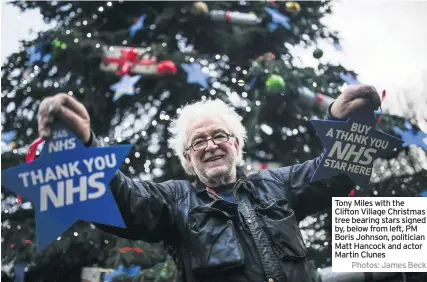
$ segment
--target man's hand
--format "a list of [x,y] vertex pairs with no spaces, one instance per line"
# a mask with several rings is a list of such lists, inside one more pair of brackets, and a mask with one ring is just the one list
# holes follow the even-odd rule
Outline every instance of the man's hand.
[[367,85],[352,85],[347,87],[335,101],[332,106],[331,111],[332,116],[338,119],[342,119],[347,118],[354,112],[360,109],[368,106],[375,110],[379,108],[381,104],[381,100],[379,95],[375,88],[371,86]]
[[85,106],[69,95],[62,93],[54,96],[45,98],[41,103],[39,107],[38,118],[38,126],[39,136],[45,139],[50,137],[51,133],[51,126],[54,120],[58,120],[70,128],[82,142],[86,144],[90,139],[91,130],[90,129],[90,118]]

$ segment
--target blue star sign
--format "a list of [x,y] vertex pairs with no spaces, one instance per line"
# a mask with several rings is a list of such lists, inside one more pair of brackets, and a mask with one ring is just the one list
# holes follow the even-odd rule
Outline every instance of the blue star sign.
[[395,126],[392,128],[395,133],[400,135],[402,139],[404,142],[403,147],[406,147],[411,145],[415,145],[420,147],[424,149],[427,149],[427,133],[420,131],[416,131],[410,123],[409,121],[405,121],[405,127],[409,130],[403,130],[399,127]]
[[268,27],[270,32],[272,32],[276,30],[279,24],[281,25],[288,30],[292,29],[291,28],[290,23],[290,18],[286,16],[281,13],[276,9],[265,7],[265,11],[270,15],[272,19],[272,23],[270,23]]
[[316,171],[311,180],[311,182],[329,178],[333,176],[341,174],[346,175],[356,183],[366,193],[371,190],[370,181],[372,170],[374,159],[393,155],[397,149],[401,149],[402,141],[390,135],[384,133],[375,129],[375,124],[374,109],[360,111],[352,116],[346,121],[313,120],[311,121],[325,148],[320,162]]
[[142,76],[140,75],[131,76],[127,75],[124,75],[119,82],[118,82],[114,84],[109,88],[114,91],[115,91],[115,93],[112,100],[115,102],[124,95],[134,96],[135,92],[135,88],[134,87],[136,83],[140,80]]
[[129,29],[129,30],[131,37],[134,37],[138,31],[143,29],[144,27],[144,22],[147,16],[146,14],[142,14],[137,20]]
[[207,89],[209,86],[207,81],[209,77],[209,75],[203,72],[199,63],[193,63],[191,64],[181,64],[182,68],[186,71],[187,75],[187,82],[190,83],[197,83],[203,87],[203,88]]
[[75,135],[60,123],[55,123],[52,128],[52,137],[46,141],[39,158],[28,164],[22,164],[10,169],[4,170],[1,174],[3,187],[27,199],[35,205],[36,227],[38,250],[41,251],[77,221],[81,220],[125,228],[126,227],[109,186],[109,182],[131,149],[132,145],[124,145],[105,147],[92,147],[86,148]]

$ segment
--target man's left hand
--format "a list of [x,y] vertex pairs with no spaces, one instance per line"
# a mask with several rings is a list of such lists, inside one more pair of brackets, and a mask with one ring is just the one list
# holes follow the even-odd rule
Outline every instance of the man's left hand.
[[370,107],[374,110],[378,109],[381,104],[381,100],[379,94],[373,86],[365,85],[352,85],[347,87],[335,101],[331,108],[331,115],[338,119],[343,119],[347,118],[354,112],[358,110],[366,107]]

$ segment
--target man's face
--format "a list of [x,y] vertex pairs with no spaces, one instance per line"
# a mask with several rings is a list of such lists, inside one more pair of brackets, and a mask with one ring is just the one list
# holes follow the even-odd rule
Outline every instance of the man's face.
[[236,176],[231,174],[235,174],[235,168],[237,164],[237,157],[239,145],[237,139],[232,137],[226,142],[216,145],[214,144],[212,140],[209,140],[206,148],[195,151],[189,146],[197,142],[218,136],[218,134],[230,134],[230,131],[223,120],[219,117],[211,117],[207,116],[205,117],[199,118],[190,122],[187,134],[187,146],[189,149],[185,155],[188,163],[195,171],[203,183],[207,183],[224,182],[220,180],[223,179],[233,178]]

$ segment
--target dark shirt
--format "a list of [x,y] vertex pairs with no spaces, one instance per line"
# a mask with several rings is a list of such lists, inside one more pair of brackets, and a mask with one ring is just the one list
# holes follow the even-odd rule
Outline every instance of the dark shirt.
[[[254,240],[253,240],[249,230],[245,223],[240,223],[240,226],[235,224],[236,231],[240,236],[240,243],[245,254],[246,259],[245,260],[246,265],[245,266],[246,269],[244,273],[245,278],[249,281],[253,280],[254,277],[263,277],[264,275],[262,270],[258,267],[251,267],[251,265],[256,265],[261,266],[261,262],[256,254],[257,253]],[[233,189],[235,183],[231,183],[220,187],[215,187],[215,193],[226,201],[232,203],[234,202]],[[246,234],[245,237],[241,235]]]

